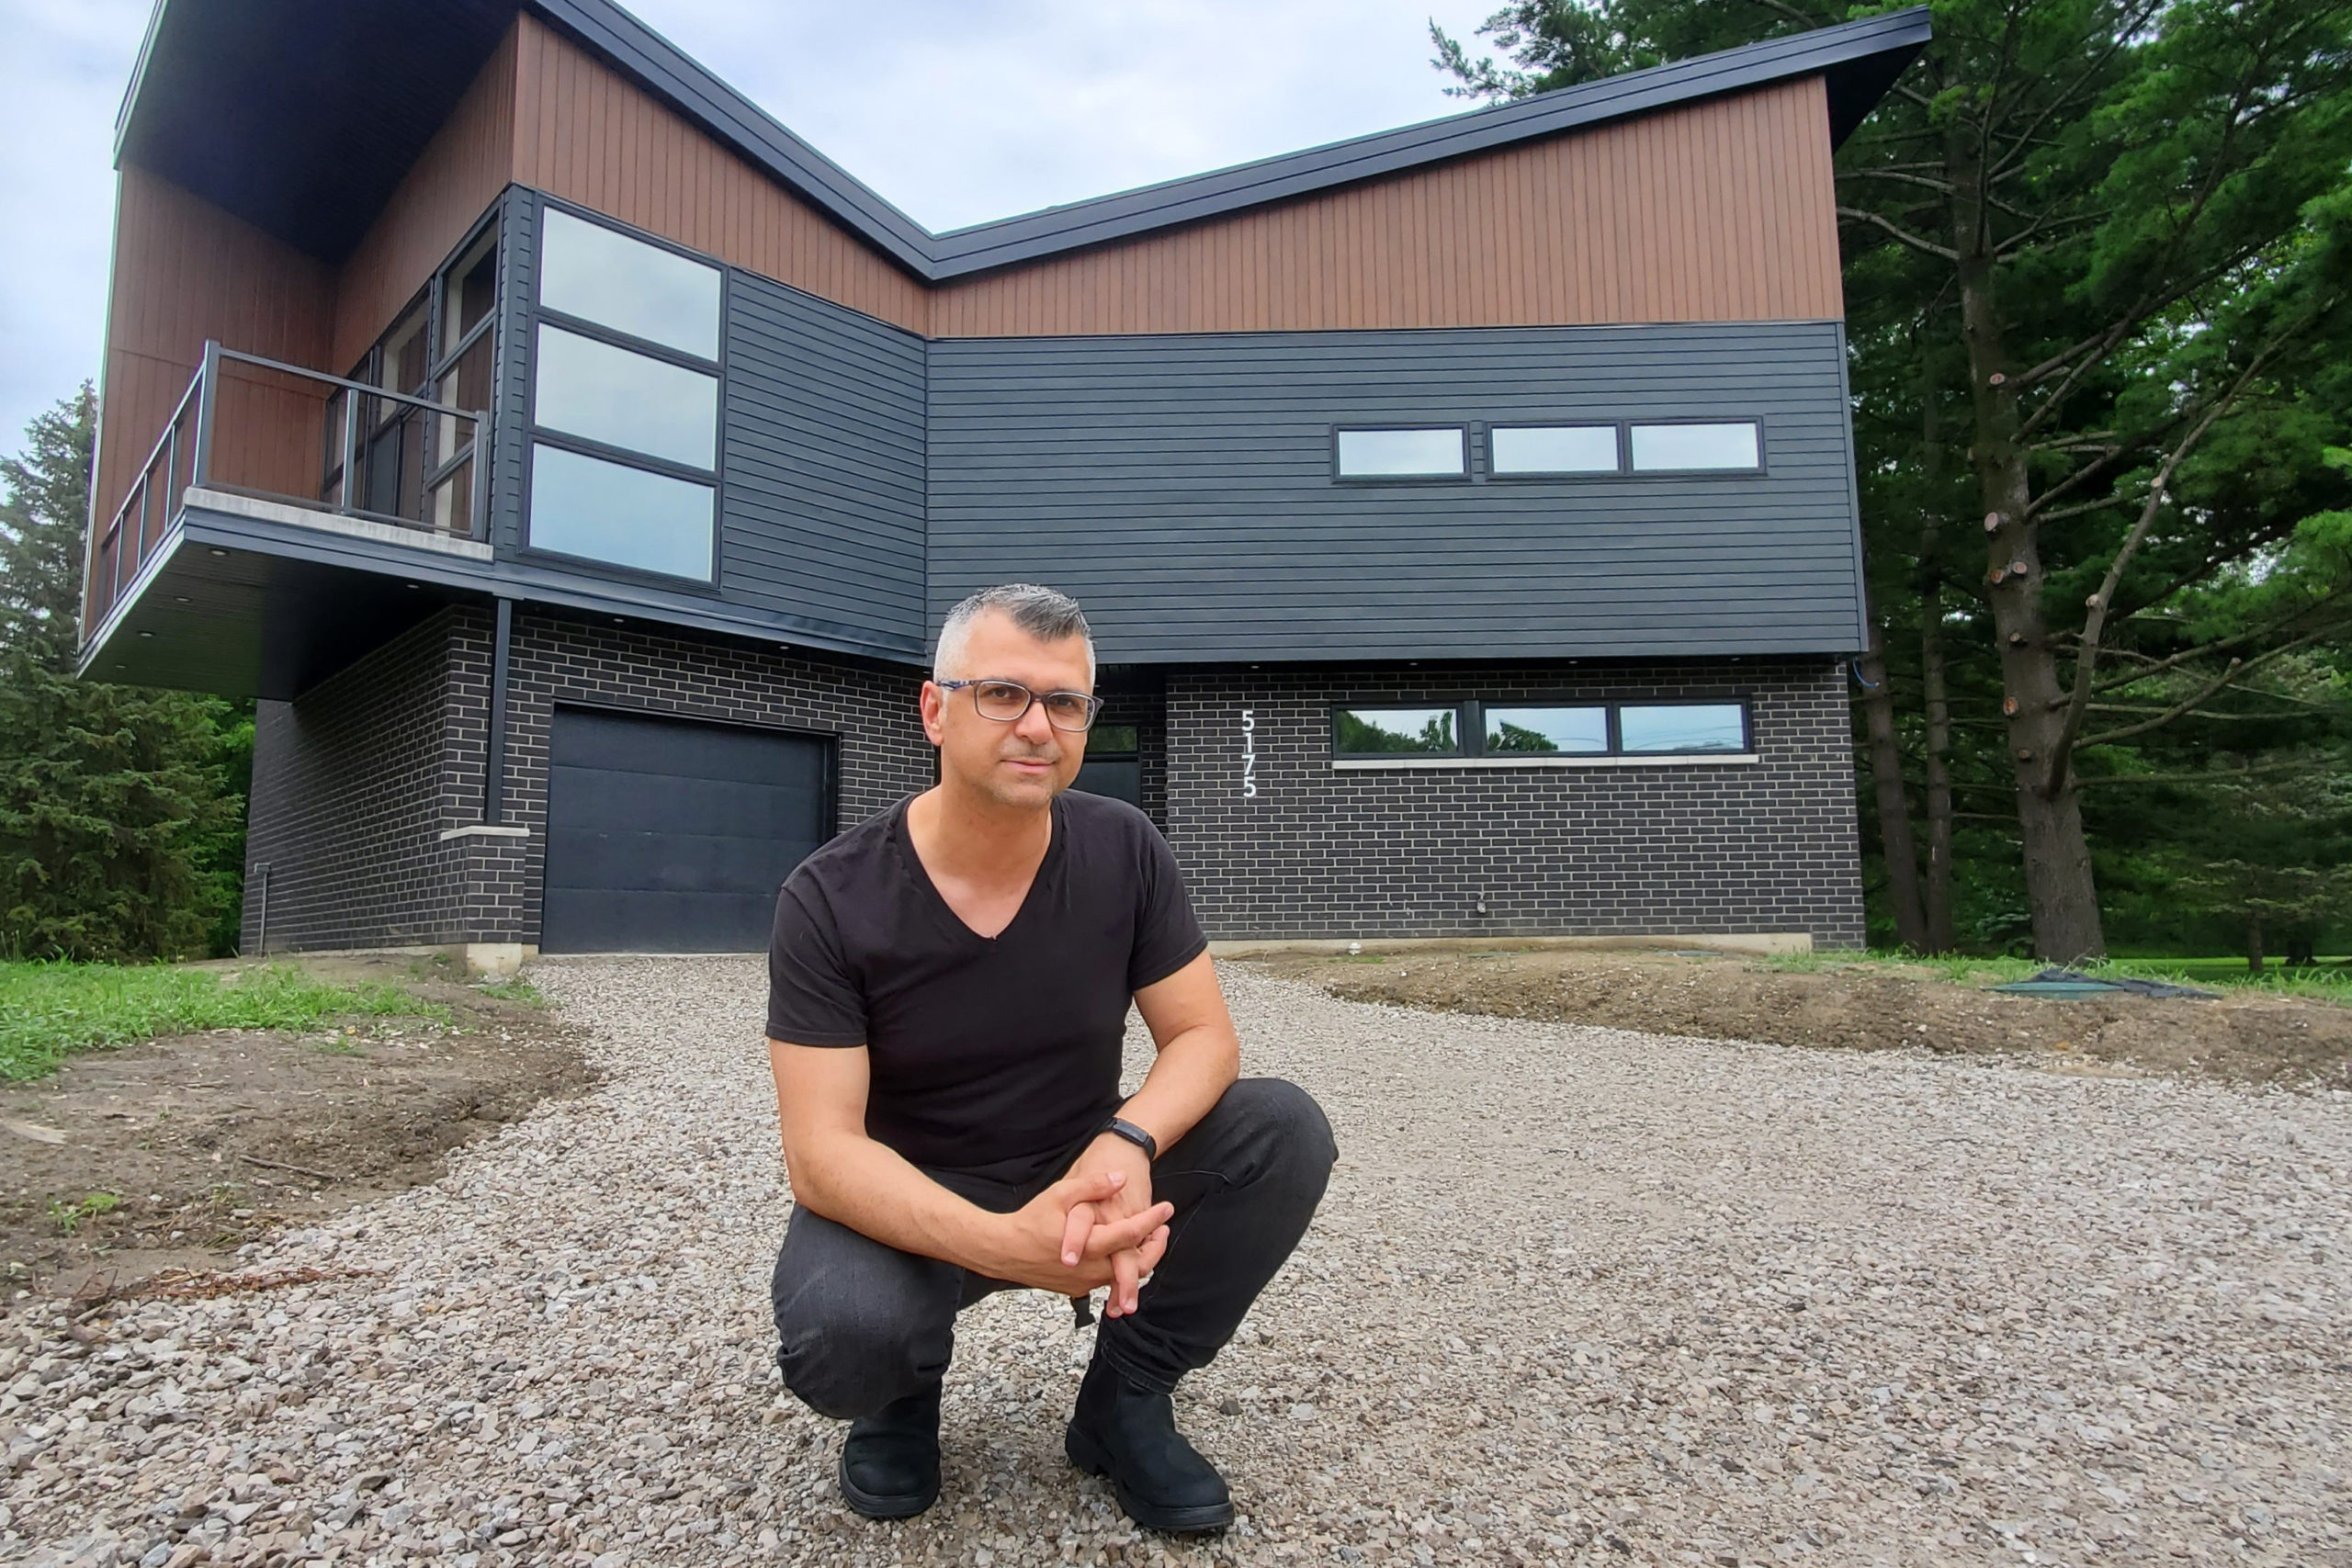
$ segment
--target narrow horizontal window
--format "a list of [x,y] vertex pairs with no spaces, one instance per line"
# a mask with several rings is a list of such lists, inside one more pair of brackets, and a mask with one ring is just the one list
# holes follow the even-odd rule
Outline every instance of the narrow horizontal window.
[[718,378],[544,324],[538,330],[535,369],[534,422],[542,426],[706,470],[716,468]]
[[1460,478],[1467,472],[1465,429],[1458,427],[1340,430],[1337,434],[1337,473],[1342,479]]
[[708,581],[713,572],[715,488],[537,443],[533,448],[528,536],[531,547],[647,571]]
[[1107,725],[1096,723],[1087,736],[1086,750],[1089,758],[1105,758],[1135,755],[1138,750],[1138,730],[1135,725]]
[[1745,753],[1749,750],[1745,706],[1738,703],[1716,704],[1626,705],[1619,707],[1621,750],[1627,754],[1705,753]]
[[1484,750],[1487,754],[1521,755],[1565,754],[1605,754],[1609,750],[1608,710],[1602,706],[1489,707],[1484,708]]
[[1397,754],[1452,755],[1459,753],[1456,710],[1445,708],[1343,708],[1333,710],[1333,749],[1336,755],[1387,755]]
[[1761,468],[1759,425],[1753,422],[1741,423],[1634,424],[1629,432],[1632,465],[1636,471],[1756,470]]
[[1616,425],[1495,426],[1488,433],[1489,466],[1492,473],[1503,476],[1532,476],[1559,474],[1614,473],[1620,469]]
[[545,307],[707,360],[718,356],[722,275],[719,270],[550,207],[544,209],[539,260],[539,299]]

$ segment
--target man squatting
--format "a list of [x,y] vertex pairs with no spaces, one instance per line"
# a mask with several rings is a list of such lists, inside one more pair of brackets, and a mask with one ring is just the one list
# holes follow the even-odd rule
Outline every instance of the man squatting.
[[[1170,850],[1147,818],[1125,803],[1069,789],[1100,705],[1091,635],[1079,604],[1053,590],[1020,584],[976,592],[945,617],[920,710],[939,758],[939,784],[837,838],[797,867],[782,888],[775,928],[767,1029],[794,1208],[773,1276],[785,1383],[819,1414],[850,1420],[838,1480],[849,1506],[870,1517],[907,1517],[928,1508],[940,1491],[940,1400],[958,1310],[996,1291],[1027,1286],[1078,1299],[1108,1286],[1109,1299],[1064,1441],[1072,1463],[1108,1478],[1123,1508],[1141,1526],[1176,1531],[1221,1529],[1234,1516],[1226,1482],[1175,1427],[1170,1393],[1182,1376],[1211,1362],[1307,1228],[1336,1156],[1328,1121],[1304,1090],[1277,1079],[1239,1079],[1238,1038]],[[1154,1039],[1157,1057],[1137,1093],[1118,1095],[1125,1021],[1131,998]]]

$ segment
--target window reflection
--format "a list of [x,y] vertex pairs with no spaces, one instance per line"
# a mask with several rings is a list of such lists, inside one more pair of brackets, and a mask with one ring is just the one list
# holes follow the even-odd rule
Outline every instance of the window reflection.
[[703,358],[716,360],[719,351],[721,275],[718,270],[550,207],[544,209],[539,263],[539,299],[546,307]]
[[1745,752],[1747,748],[1743,705],[1736,704],[1626,705],[1619,708],[1622,750],[1627,753],[1707,752]]
[[1465,472],[1465,431],[1457,427],[1434,428],[1344,430],[1337,433],[1337,471],[1342,478],[1396,478],[1459,477]]
[[708,581],[713,574],[714,488],[536,443],[533,449],[529,541],[532,547],[650,571]]
[[1490,753],[1528,754],[1599,754],[1609,750],[1607,709],[1601,706],[1487,707],[1484,711],[1485,750]]
[[1340,754],[1376,754],[1397,753],[1450,754],[1457,750],[1455,710],[1450,707],[1403,709],[1339,709],[1334,712],[1333,749]]
[[535,420],[538,425],[704,469],[715,468],[718,380],[714,377],[544,324],[538,330],[535,373]]
[[1497,475],[1532,475],[1616,472],[1619,468],[1617,428],[1611,425],[1496,426],[1488,434],[1490,468]]
[[1631,427],[1630,441],[1633,467],[1637,470],[1753,470],[1760,468],[1760,432],[1756,423],[1744,422],[1715,423],[1636,424]]

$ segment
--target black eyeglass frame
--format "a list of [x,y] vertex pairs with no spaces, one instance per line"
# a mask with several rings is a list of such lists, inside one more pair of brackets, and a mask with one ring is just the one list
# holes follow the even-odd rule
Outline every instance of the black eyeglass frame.
[[1019,723],[1032,707],[1044,699],[1057,697],[1077,698],[1087,705],[1085,722],[1074,728],[1056,723],[1050,709],[1046,711],[1049,726],[1066,733],[1088,733],[1103,708],[1105,698],[1066,690],[1039,694],[1020,682],[1000,678],[973,678],[933,682],[934,685],[944,691],[955,691],[984,685],[1002,686],[1022,692],[1026,699],[1019,713],[1001,717],[980,711],[975,692],[975,712],[983,718],[1009,724]]

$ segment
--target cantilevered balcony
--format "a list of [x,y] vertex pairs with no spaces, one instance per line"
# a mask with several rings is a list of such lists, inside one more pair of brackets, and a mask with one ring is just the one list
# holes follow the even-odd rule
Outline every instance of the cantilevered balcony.
[[288,694],[333,666],[342,650],[381,635],[468,588],[492,558],[487,540],[489,415],[208,344],[199,368],[117,507],[92,533],[85,581],[84,667],[95,675],[240,694]]

